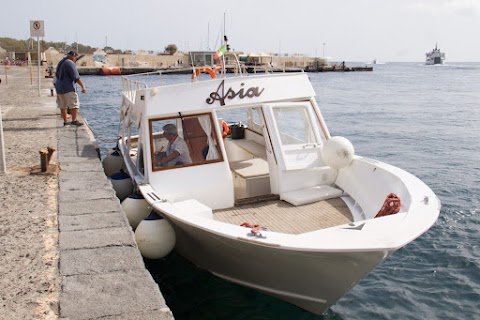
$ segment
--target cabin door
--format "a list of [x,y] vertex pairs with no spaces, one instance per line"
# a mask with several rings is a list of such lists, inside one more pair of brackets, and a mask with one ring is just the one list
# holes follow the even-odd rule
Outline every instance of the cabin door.
[[265,120],[268,126],[273,147],[280,171],[296,170],[320,166],[321,160],[320,152],[322,144],[319,129],[314,120],[314,114],[310,103],[306,102],[298,102],[296,103],[283,103],[268,105],[264,106],[265,114],[264,112]]

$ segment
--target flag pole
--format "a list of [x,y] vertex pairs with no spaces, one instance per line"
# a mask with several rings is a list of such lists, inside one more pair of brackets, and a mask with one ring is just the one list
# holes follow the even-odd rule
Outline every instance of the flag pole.
[[[226,52],[227,39],[226,34],[225,36],[226,30],[225,23],[226,25],[225,11],[224,13],[223,21],[224,26],[223,31],[224,38],[223,45],[225,46],[225,50]],[[226,76],[225,59],[225,54],[222,55],[222,60],[223,64],[222,68],[224,76],[225,78]]]

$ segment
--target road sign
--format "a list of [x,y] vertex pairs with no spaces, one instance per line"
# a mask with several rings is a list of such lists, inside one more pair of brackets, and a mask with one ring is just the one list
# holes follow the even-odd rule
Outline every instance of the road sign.
[[44,21],[42,20],[31,20],[30,23],[30,36],[33,37],[44,37]]
[[31,37],[37,37],[37,41],[38,53],[37,57],[38,65],[38,96],[40,96],[41,89],[40,78],[40,62],[41,58],[40,53],[40,43],[39,39],[40,37],[44,37],[44,21],[42,20],[31,20],[30,23],[30,33]]

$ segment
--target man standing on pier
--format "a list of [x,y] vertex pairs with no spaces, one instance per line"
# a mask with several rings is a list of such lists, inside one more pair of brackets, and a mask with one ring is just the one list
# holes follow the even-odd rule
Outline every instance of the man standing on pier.
[[63,58],[57,65],[56,78],[54,82],[54,85],[57,92],[57,104],[61,111],[61,115],[64,121],[64,126],[68,125],[67,116],[67,109],[70,109],[72,120],[71,124],[79,126],[83,125],[83,123],[77,120],[79,101],[75,87],[75,83],[78,83],[82,89],[82,93],[86,93],[86,89],[80,77],[75,63],[79,54],[74,50],[72,50],[67,53],[67,57]]

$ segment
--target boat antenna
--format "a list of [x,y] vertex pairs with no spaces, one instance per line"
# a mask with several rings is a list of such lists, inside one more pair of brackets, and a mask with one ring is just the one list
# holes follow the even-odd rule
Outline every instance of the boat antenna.
[[[223,44],[225,47],[225,51],[228,46],[228,39],[226,35],[226,20],[225,13],[224,11],[223,24]],[[225,76],[226,76],[225,59],[225,54],[223,54],[222,57],[222,71],[224,75]]]
[[207,36],[207,51],[210,51],[210,45],[209,41],[210,31],[210,24],[208,21]]
[[[225,51],[230,53],[230,47],[228,43],[228,38],[226,34],[226,19],[225,14],[224,12],[223,27],[223,37],[222,46],[226,47],[225,48]],[[243,75],[241,66],[237,56],[234,52],[232,52],[236,62],[240,75]],[[226,75],[226,65],[225,54],[223,54],[222,57],[222,65],[223,63],[222,70],[225,77]]]

